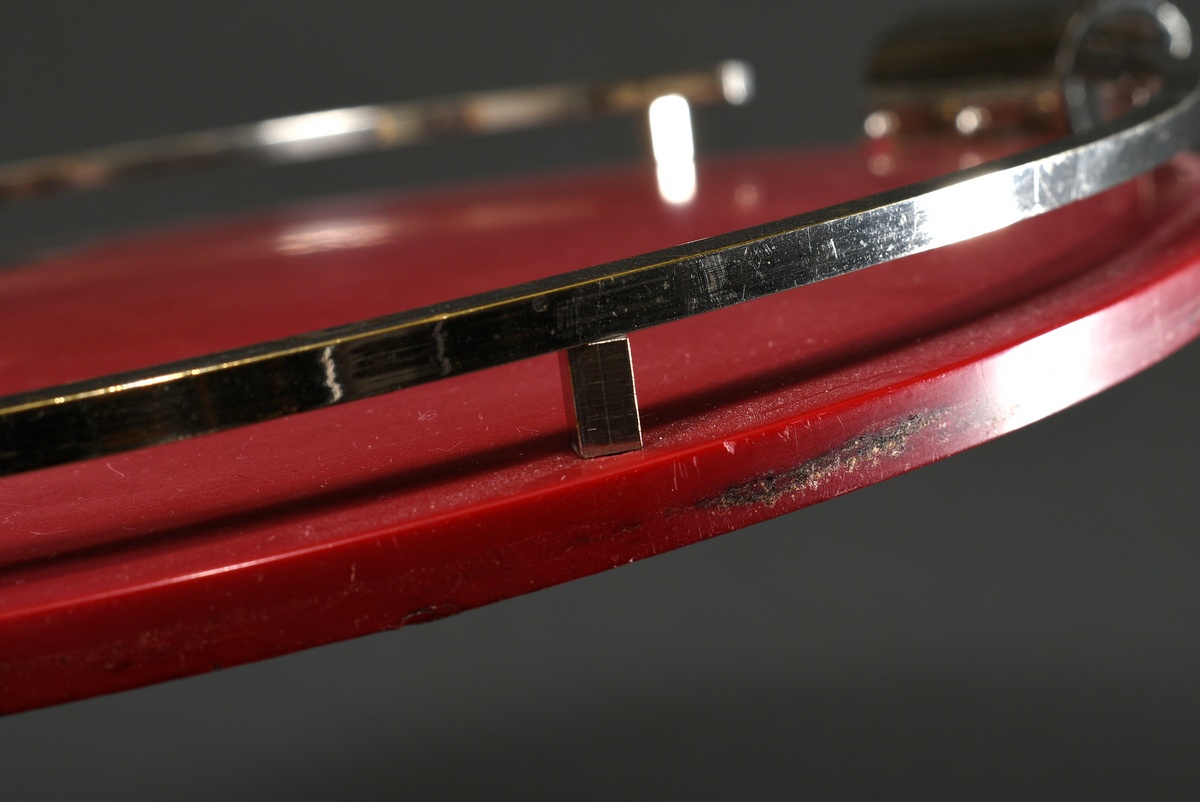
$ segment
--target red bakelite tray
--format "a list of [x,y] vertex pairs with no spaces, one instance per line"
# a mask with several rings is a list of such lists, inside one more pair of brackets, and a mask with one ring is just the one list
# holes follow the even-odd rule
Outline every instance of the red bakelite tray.
[[[1200,333],[1200,159],[1188,156],[1104,195],[976,240],[630,336],[646,437],[643,451],[584,461],[569,449],[557,360],[552,355],[322,411],[152,449],[0,479],[0,711],[15,711],[188,675],[454,613],[686,545],[862,487],[986,441],[1100,391],[1162,358]],[[0,273],[0,395],[208,353],[460,297],[790,215],[952,170],[978,155],[935,142],[890,153],[857,149],[736,157],[700,165],[698,197],[685,207],[660,201],[651,168],[609,169],[560,178],[405,196],[326,202],[247,220],[130,239]]]

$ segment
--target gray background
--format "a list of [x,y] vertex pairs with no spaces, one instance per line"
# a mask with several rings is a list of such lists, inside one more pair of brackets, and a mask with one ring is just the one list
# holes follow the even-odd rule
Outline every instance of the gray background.
[[[631,566],[441,621],[165,685],[0,719],[0,798],[312,799],[399,796],[438,798],[1024,797],[1196,798],[1200,790],[1200,542],[1196,530],[1200,432],[1194,412],[1200,352],[1195,346],[1095,400],[983,448],[824,505]],[[11,4],[0,29],[0,160],[338,105],[516,84],[646,73],[736,56],[752,59],[760,74],[760,97],[749,109],[703,115],[698,138],[708,150],[750,149],[855,138],[861,70],[873,36],[917,3],[848,0],[838,3],[477,3],[418,8],[402,3],[264,2]],[[0,224],[4,253],[60,246],[71,237],[261,205],[288,198],[628,159],[636,154],[636,135],[628,126],[603,124],[269,172],[203,177],[6,211]]]

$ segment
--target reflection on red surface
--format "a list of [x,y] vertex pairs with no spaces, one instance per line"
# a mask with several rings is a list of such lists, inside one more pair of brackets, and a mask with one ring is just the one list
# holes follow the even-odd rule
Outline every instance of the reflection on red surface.
[[[555,358],[535,359],[340,407],[199,439],[0,480],[0,710],[16,710],[186,675],[451,613],[638,559],[814,503],[940,458],[1037,419],[1126,377],[1179,347],[1200,330],[1200,163],[1188,158],[1100,197],[975,240],[766,299],[631,335],[647,442],[644,451],[585,462],[569,450]],[[0,394],[178,359],[424,305],[783,217],[956,168],[963,152],[931,149],[871,156],[858,150],[743,157],[698,166],[698,196],[686,206],[663,203],[652,169],[613,170],[506,186],[316,205],[234,224],[143,237],[0,273]]]

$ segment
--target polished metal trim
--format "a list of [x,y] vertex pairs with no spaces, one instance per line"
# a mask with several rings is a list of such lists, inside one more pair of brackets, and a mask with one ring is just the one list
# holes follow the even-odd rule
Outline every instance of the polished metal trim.
[[57,194],[97,189],[134,178],[234,164],[286,164],[414,145],[449,137],[474,136],[618,116],[642,115],[654,100],[665,95],[679,95],[695,106],[746,103],[754,93],[753,73],[747,63],[730,60],[706,69],[643,78],[599,83],[567,83],[491,91],[420,100],[342,108],[265,120],[260,122],[134,142],[0,165],[0,205]]
[[762,297],[977,236],[1099,193],[1156,167],[1190,144],[1200,126],[1200,89],[1194,64],[1166,55],[1162,64],[1162,88],[1147,104],[1112,122],[995,162],[829,208],[570,273],[428,307],[166,365],[0,398],[0,476],[167,442],[339,404],[609,338]]

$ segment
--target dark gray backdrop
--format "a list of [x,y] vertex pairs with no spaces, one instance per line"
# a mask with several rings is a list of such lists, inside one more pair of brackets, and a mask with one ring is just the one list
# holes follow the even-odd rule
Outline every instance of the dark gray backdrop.
[[[1197,534],[1200,428],[1194,414],[1200,351],[1195,346],[1114,391],[993,444],[839,500],[639,564],[441,621],[205,676],[0,720],[0,798],[12,799],[460,798],[996,797],[1196,798],[1200,785],[1200,539]],[[701,117],[700,146],[721,151],[848,139],[858,135],[859,76],[873,35],[918,3],[609,2],[588,5],[534,2],[435,4],[229,1],[194,4],[111,2],[10,4],[0,28],[0,160],[337,105],[525,83],[638,74],[736,56],[754,61],[762,89],[753,107]],[[137,224],[257,207],[280,199],[631,158],[638,144],[630,128],[608,124],[295,168],[164,183],[4,212],[0,245],[10,254]]]

